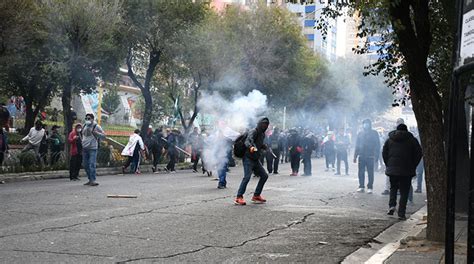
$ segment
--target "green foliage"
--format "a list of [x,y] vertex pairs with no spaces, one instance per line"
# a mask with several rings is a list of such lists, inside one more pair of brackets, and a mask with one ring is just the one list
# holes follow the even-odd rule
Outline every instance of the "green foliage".
[[20,159],[20,163],[25,169],[26,170],[30,170],[34,167],[36,166],[37,162],[36,157],[33,151],[26,151],[28,152],[23,152],[18,155],[19,161]]

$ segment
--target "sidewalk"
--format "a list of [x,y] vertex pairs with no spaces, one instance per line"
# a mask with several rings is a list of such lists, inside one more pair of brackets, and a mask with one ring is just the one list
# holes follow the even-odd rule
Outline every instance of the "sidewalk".
[[[392,254],[384,263],[388,264],[409,263],[423,264],[440,263],[444,263],[444,244],[432,242],[426,240],[425,228],[423,231],[416,236],[405,239],[401,241],[401,244],[397,251]],[[467,250],[467,220],[456,221],[455,238],[455,263],[467,263],[467,258],[466,254]]]
[[[69,170],[58,170],[56,171],[41,171],[35,172],[13,173],[0,174],[0,184],[3,184],[13,182],[29,181],[49,179],[69,178]],[[113,175],[122,174],[122,167],[105,167],[103,168],[97,168],[97,176]],[[192,164],[186,163],[177,163],[176,166],[176,170],[183,170],[192,168]],[[142,165],[139,169],[143,172],[151,172],[152,165]],[[163,171],[167,164],[160,164],[156,167],[158,171]],[[86,177],[85,169],[81,169],[79,176],[82,177]]]
[[[372,264],[378,264],[382,263],[389,264],[421,264],[444,263],[444,244],[428,241],[426,239],[426,216],[427,210],[425,206],[409,217],[407,221],[398,222],[391,226],[376,237],[367,245],[358,249],[344,259],[343,264],[361,263]],[[455,238],[455,263],[467,263],[467,220],[456,221]]]

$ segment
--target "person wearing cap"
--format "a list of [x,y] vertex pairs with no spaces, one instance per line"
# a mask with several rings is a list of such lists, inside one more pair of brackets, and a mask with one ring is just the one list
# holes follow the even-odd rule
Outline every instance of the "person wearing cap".
[[97,153],[99,146],[99,140],[105,138],[105,134],[101,127],[94,120],[94,116],[91,112],[85,115],[85,124],[83,125],[82,134],[83,160],[84,168],[88,177],[88,182],[83,185],[90,186],[95,186],[99,185],[96,181],[96,171]]
[[362,193],[365,192],[365,172],[366,170],[368,175],[367,194],[373,194],[374,170],[376,157],[378,157],[380,149],[380,142],[378,133],[372,129],[372,124],[370,119],[365,119],[362,124],[363,124],[363,130],[359,133],[357,137],[355,150],[354,157],[354,163],[358,163],[358,169],[359,187],[356,192]]
[[21,140],[22,142],[26,141],[29,143],[23,148],[22,152],[26,152],[33,149],[38,163],[43,164],[40,154],[40,146],[42,141],[46,134],[44,129],[40,120],[35,121],[35,126],[31,128],[27,136],[26,136]]
[[389,133],[389,139],[384,143],[382,155],[386,168],[385,174],[390,178],[390,194],[388,215],[393,215],[396,209],[397,201],[397,194],[400,190],[400,196],[398,214],[400,220],[406,220],[406,207],[412,179],[416,174],[416,169],[422,157],[422,149],[417,139],[409,132],[405,124],[398,125],[396,130]]
[[49,139],[50,145],[51,154],[50,159],[51,166],[55,165],[58,161],[60,157],[60,155],[64,145],[64,142],[58,130],[60,127],[54,124],[51,131],[51,135]]
[[82,163],[82,145],[81,141],[82,129],[82,125],[80,124],[76,124],[73,131],[72,130],[68,136],[68,141],[70,145],[70,161],[69,166],[70,180],[73,181],[78,181],[79,179],[79,173]]
[[261,195],[264,185],[268,179],[268,175],[259,160],[262,154],[262,150],[266,148],[264,144],[265,132],[268,128],[270,122],[268,118],[265,117],[260,120],[255,128],[249,131],[245,140],[246,151],[243,160],[244,176],[241,183],[234,202],[237,205],[246,205],[243,195],[250,180],[252,172],[259,176],[259,180],[255,191],[252,200],[255,203],[265,203],[266,201]]

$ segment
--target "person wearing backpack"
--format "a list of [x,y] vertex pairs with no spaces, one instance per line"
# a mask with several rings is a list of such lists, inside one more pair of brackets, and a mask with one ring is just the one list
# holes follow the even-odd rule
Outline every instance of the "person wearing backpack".
[[99,146],[99,139],[105,138],[105,134],[101,127],[94,120],[94,115],[91,113],[87,113],[85,119],[85,124],[82,131],[82,138],[83,158],[84,168],[88,177],[89,181],[83,185],[90,186],[95,186],[99,185],[96,181],[96,168],[97,154]]
[[268,118],[264,117],[258,123],[255,129],[250,130],[248,133],[244,143],[245,148],[245,152],[243,159],[244,176],[241,183],[236,197],[234,201],[235,205],[247,205],[243,197],[251,177],[252,172],[259,176],[259,181],[251,201],[255,203],[265,203],[266,201],[261,195],[264,185],[268,178],[268,175],[259,160],[262,154],[262,150],[266,148],[264,144],[265,132],[268,128],[270,122]]

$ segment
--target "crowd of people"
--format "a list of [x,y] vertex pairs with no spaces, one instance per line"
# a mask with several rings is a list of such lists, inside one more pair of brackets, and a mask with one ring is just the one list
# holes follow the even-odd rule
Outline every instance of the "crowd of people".
[[[335,175],[342,175],[341,165],[343,162],[345,175],[349,175],[350,168],[348,158],[353,148],[353,162],[357,165],[359,185],[356,192],[372,194],[375,170],[384,169],[387,176],[383,195],[390,195],[388,214],[393,215],[397,204],[396,200],[399,192],[400,196],[398,215],[400,219],[406,219],[405,215],[407,202],[413,200],[412,178],[416,176],[417,184],[415,192],[420,193],[422,189],[423,171],[422,152],[416,131],[412,134],[401,118],[397,120],[395,129],[387,134],[373,129],[371,120],[365,119],[353,142],[351,129],[341,128],[333,130],[325,129],[312,129],[293,128],[283,131],[276,127],[272,127],[268,118],[262,118],[254,129],[250,129],[241,135],[219,128],[208,135],[205,131],[195,127],[191,133],[187,134],[175,129],[165,128],[149,129],[143,136],[140,130],[135,130],[121,154],[126,158],[122,168],[124,173],[140,174],[140,162],[145,158],[152,160],[152,169],[154,173],[165,154],[168,161],[164,171],[175,174],[175,164],[186,156],[191,158],[193,172],[197,173],[200,162],[202,173],[212,177],[212,172],[217,172],[218,189],[225,189],[227,184],[226,177],[229,167],[235,166],[234,156],[242,159],[243,171],[244,175],[234,202],[238,205],[245,205],[244,194],[252,174],[260,178],[251,201],[258,203],[267,202],[261,195],[269,174],[279,174],[279,164],[289,162],[291,169],[290,176],[312,176],[312,158],[325,158],[325,172],[333,171]],[[79,170],[83,165],[89,180],[85,185],[97,186],[96,175],[97,152],[100,140],[105,137],[104,131],[94,120],[94,114],[87,114],[84,124],[76,124],[66,141],[70,144],[70,179],[74,181],[79,179]],[[22,152],[33,151],[38,162],[42,164],[47,161],[42,154],[45,145],[50,151],[50,164],[57,162],[65,143],[58,131],[59,126],[53,126],[50,134],[40,120],[22,140],[27,143]],[[1,132],[0,139],[0,160],[8,151],[7,136]],[[219,146],[212,151],[219,152],[214,158],[217,162],[206,160],[206,149],[211,146]],[[304,173],[300,174],[300,164]],[[237,148],[242,148],[240,155]]]

